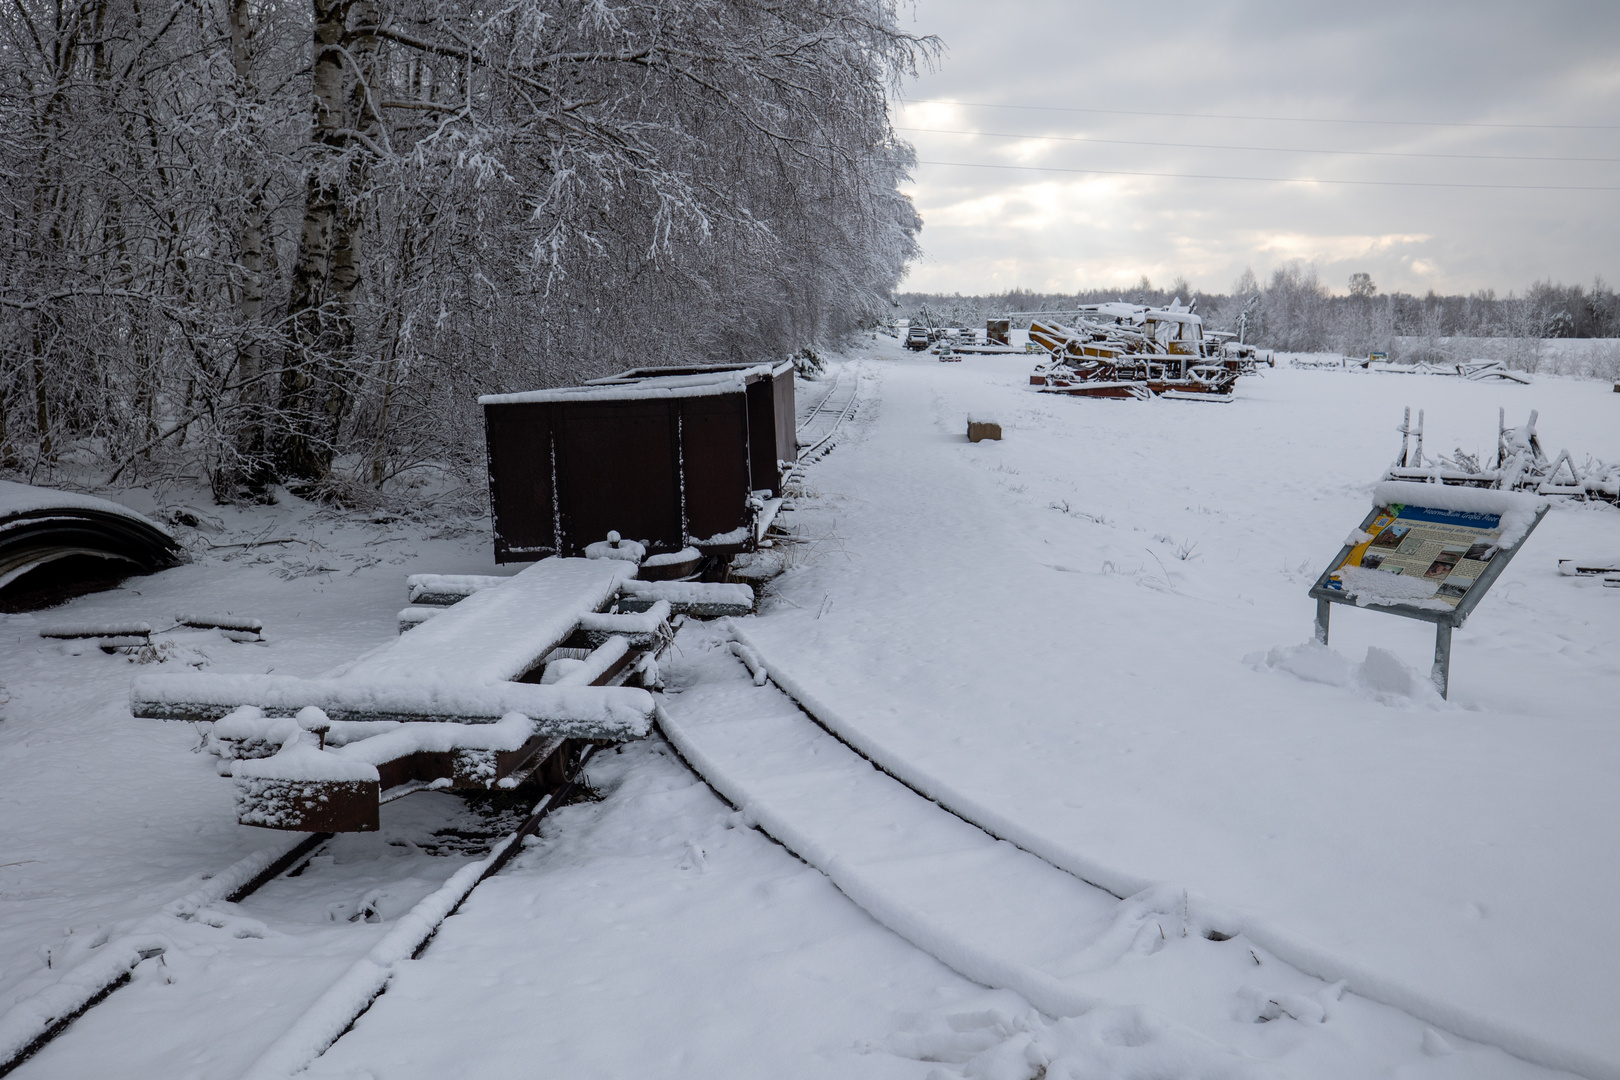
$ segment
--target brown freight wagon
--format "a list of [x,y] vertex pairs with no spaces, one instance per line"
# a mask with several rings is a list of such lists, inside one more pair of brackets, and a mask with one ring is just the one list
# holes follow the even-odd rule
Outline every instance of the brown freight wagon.
[[612,531],[647,545],[649,555],[695,548],[707,555],[726,555],[754,548],[780,503],[783,471],[797,456],[792,362],[636,369],[574,387],[480,397],[485,415],[496,562],[534,561],[551,555],[574,556]]

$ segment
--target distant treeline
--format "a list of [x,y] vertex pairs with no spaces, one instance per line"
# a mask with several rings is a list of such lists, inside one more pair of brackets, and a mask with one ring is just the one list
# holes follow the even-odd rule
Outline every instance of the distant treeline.
[[[1093,289],[1067,294],[1014,290],[999,295],[973,296],[914,293],[898,294],[899,316],[918,319],[926,312],[947,325],[982,326],[986,317],[1017,311],[1060,310],[1086,304],[1116,301],[1162,306],[1174,300],[1193,301],[1210,328],[1243,333],[1245,340],[1286,351],[1334,351],[1351,356],[1380,351],[1409,360],[1448,358],[1448,338],[1498,338],[1530,343],[1552,338],[1620,338],[1620,296],[1600,278],[1589,287],[1538,282],[1523,293],[1500,297],[1491,289],[1465,295],[1383,293],[1367,274],[1351,275],[1349,295],[1333,295],[1313,267],[1290,263],[1275,270],[1264,284],[1246,270],[1228,294],[1199,291],[1179,277],[1167,287],[1156,287],[1144,276],[1134,288]],[[1508,350],[1510,362],[1533,369],[1541,349]]]

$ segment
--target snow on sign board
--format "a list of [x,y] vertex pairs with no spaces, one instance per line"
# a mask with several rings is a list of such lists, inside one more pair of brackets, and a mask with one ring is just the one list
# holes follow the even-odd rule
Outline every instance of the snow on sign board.
[[1391,600],[1432,608],[1457,606],[1500,550],[1500,518],[1495,515],[1397,505],[1381,509],[1342,564],[1331,574],[1326,586],[1341,590],[1360,604]]
[[1411,608],[1415,617],[1459,625],[1548,507],[1544,501],[1528,496],[1426,484],[1387,482],[1377,487],[1374,511],[1349,538],[1337,558],[1311,591],[1321,599],[1390,608]]
[[1451,629],[1462,624],[1548,509],[1546,500],[1519,493],[1387,480],[1374,490],[1374,507],[1309,591],[1317,601],[1316,637],[1326,645],[1330,603],[1351,603],[1437,624],[1437,634],[1433,680],[1443,697],[1448,689]]

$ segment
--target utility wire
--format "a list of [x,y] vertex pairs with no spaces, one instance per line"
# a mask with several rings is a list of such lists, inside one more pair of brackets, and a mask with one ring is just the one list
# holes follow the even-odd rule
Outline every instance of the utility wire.
[[1336,124],[1541,130],[1620,130],[1620,125],[1578,124],[1520,124],[1508,123],[1346,119],[1338,118],[1276,116],[1106,109],[965,102],[939,99],[902,100],[903,105],[926,104],[952,105],[961,107],[1134,116]]
[[1362,186],[1389,186],[1429,188],[1558,191],[1594,191],[1609,192],[1620,191],[1620,186],[1499,184],[1327,179],[1295,177],[1275,177],[1069,168],[919,160],[916,164],[939,166],[1081,174],[1167,178]]
[[1437,153],[1270,147],[1111,139],[1091,137],[1038,135],[969,130],[904,127],[895,127],[899,131],[1019,139],[1116,145],[1308,154],[1321,154],[1461,160],[1609,163],[1620,162],[1620,157],[1579,157]]

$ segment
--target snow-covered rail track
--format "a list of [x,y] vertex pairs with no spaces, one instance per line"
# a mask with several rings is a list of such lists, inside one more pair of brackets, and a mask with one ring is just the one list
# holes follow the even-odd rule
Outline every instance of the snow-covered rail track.
[[[1168,883],[1111,892],[1005,838],[972,819],[893,776],[910,770],[869,760],[777,685],[760,686],[735,655],[724,629],[692,627],[680,637],[682,660],[666,672],[672,690],[658,712],[660,729],[695,772],[750,822],[817,869],[877,921],[971,980],[1018,993],[1042,1014],[1008,1030],[965,1030],[962,1017],[940,1018],[940,1039],[955,1046],[954,1057],[936,1057],[938,1038],[917,1054],[929,1060],[985,1059],[968,1075],[1084,1074],[1357,1077],[1365,1075],[1551,1077],[1557,1067],[1606,1076],[1602,1067],[1510,1032],[1481,1029],[1460,1013],[1391,1005],[1377,980],[1354,973],[1330,979],[1290,961],[1288,943]],[[1025,1071],[999,1071],[992,1061],[1028,1061]]]
[[532,834],[552,809],[567,802],[579,785],[579,772],[594,751],[594,745],[583,752],[563,787],[544,796],[521,825],[500,841],[482,861],[463,867],[440,888],[415,905],[377,945],[345,971],[297,1021],[265,1051],[243,1076],[243,1080],[282,1080],[304,1070],[352,1026],[386,990],[399,962],[416,958],[428,947],[443,921],[453,914],[480,884],[500,871],[520,849],[524,838]]
[[[302,910],[306,922],[332,920],[337,928],[319,946],[325,960],[346,965],[341,975],[322,991],[317,984],[300,995],[311,1003],[258,1058],[248,1075],[284,1076],[303,1069],[385,990],[396,961],[420,955],[440,926],[479,884],[500,871],[551,811],[569,802],[580,786],[580,771],[596,747],[571,744],[559,782],[524,811],[496,818],[509,823],[499,833],[480,835],[476,818],[417,803],[413,828],[396,823],[378,836],[298,835],[248,856],[127,932],[99,947],[92,958],[65,972],[58,982],[17,1003],[0,1018],[0,1077],[22,1068],[99,1005],[120,1000],[112,995],[139,978],[138,968],[180,959],[184,954],[215,952],[209,966],[233,983],[232,971],[264,978],[269,961],[247,949],[220,956],[218,941],[197,940],[194,928],[216,928],[239,940],[281,936],[256,917]],[[415,848],[432,836],[446,837],[451,854],[470,846],[476,858],[447,859],[419,853],[366,867],[344,843]],[[309,982],[296,957],[254,992],[276,998],[280,982]],[[40,1062],[50,1076],[78,1068],[81,1058],[68,1049],[58,1060]],[[279,894],[265,906],[251,901],[262,889]],[[112,1051],[100,1046],[83,1056],[94,1058]],[[196,1022],[196,1016],[175,1017],[176,1024]],[[336,896],[359,897],[358,903],[332,900]],[[437,796],[450,806],[453,796]]]
[[828,405],[837,391],[846,374],[846,368],[840,367],[831,384],[827,386],[825,390],[817,402],[796,425],[796,433],[802,441],[805,431],[815,422],[817,418]]
[[799,472],[806,466],[813,464],[830,451],[843,425],[855,412],[859,399],[859,371],[847,363],[839,371],[832,385],[796,428],[799,452],[794,471]]
[[219,902],[236,903],[247,898],[271,880],[293,868],[331,838],[331,834],[317,833],[294,837],[250,854],[220,873],[206,877],[199,888],[163,908],[163,912],[132,931],[102,944],[91,959],[70,969],[53,984],[13,1005],[0,1018],[0,1078],[8,1075],[67,1030],[80,1017],[131,981],[134,969],[143,962],[163,956],[171,946],[162,924],[169,919],[191,920],[205,907]]

